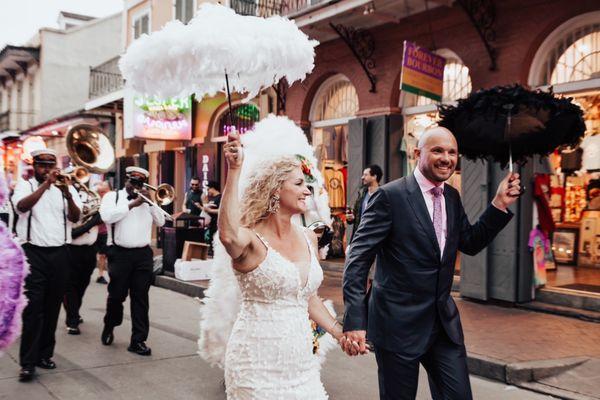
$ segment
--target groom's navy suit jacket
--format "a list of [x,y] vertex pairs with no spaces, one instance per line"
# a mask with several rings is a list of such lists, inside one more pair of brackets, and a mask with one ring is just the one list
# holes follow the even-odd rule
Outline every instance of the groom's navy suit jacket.
[[[457,250],[472,256],[482,250],[511,219],[512,213],[506,213],[490,205],[475,224],[471,225],[464,211],[458,191],[449,185],[443,186],[447,220],[447,237],[442,258],[433,225],[423,195],[413,174],[382,186],[373,194],[351,243],[344,270],[343,289],[345,306],[344,331],[355,330],[367,330],[368,339],[377,347],[411,358],[419,357],[425,353],[437,317],[452,342],[462,345],[464,339],[457,307],[450,294],[452,284]],[[366,292],[366,284],[369,270],[377,254],[376,270],[369,296]]]

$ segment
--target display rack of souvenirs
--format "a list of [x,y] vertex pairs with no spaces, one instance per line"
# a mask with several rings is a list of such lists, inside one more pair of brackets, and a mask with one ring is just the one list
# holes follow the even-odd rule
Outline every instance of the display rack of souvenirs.
[[587,206],[585,186],[585,178],[577,176],[573,176],[571,177],[567,177],[565,195],[564,222],[578,222],[580,219],[583,211]]

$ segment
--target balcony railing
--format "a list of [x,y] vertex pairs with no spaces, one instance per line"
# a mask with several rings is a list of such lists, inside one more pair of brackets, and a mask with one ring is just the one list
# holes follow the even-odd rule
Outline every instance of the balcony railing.
[[230,5],[236,13],[243,15],[250,15],[264,17],[268,17],[274,15],[290,15],[314,5],[325,0],[230,0]]
[[90,69],[89,94],[89,98],[92,99],[114,92],[123,88],[124,82],[118,67],[118,63],[119,57],[116,57],[100,65]]

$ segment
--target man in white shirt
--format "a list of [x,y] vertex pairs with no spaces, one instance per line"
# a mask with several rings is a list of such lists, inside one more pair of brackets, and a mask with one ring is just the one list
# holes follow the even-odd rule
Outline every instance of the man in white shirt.
[[[66,313],[66,319],[67,333],[71,335],[80,335],[79,324],[84,322],[79,313],[82,304],[82,300],[90,281],[91,276],[96,266],[96,261],[98,249],[96,243],[98,236],[98,225],[102,223],[99,213],[97,212],[93,216],[88,217],[86,221],[81,221],[77,226],[72,229],[72,241],[69,248],[72,259],[70,266],[69,280],[63,302]],[[91,200],[89,194],[82,190],[81,195],[85,210]]]
[[70,258],[67,244],[71,242],[71,232],[72,224],[78,221],[82,204],[77,192],[67,179],[62,185],[59,178],[60,172],[56,167],[56,153],[49,149],[31,151],[33,159],[34,178],[19,181],[15,189],[12,200],[19,217],[16,231],[30,265],[30,273],[25,280],[25,287],[28,304],[24,310],[20,350],[20,381],[30,381],[34,375],[36,366],[46,369],[53,369],[57,366],[52,360],[55,343],[55,333],[62,300],[68,280]]
[[124,189],[108,193],[103,197],[100,209],[101,218],[108,225],[108,264],[110,281],[108,287],[107,309],[104,319],[104,327],[101,337],[103,345],[111,345],[114,339],[113,328],[122,324],[123,314],[123,304],[129,291],[131,299],[132,334],[128,351],[147,356],[151,354],[151,349],[146,346],[149,328],[148,312],[149,308],[148,294],[152,279],[153,265],[153,254],[150,244],[153,223],[160,227],[165,223],[164,215],[154,206],[147,203],[136,191],[148,198],[149,194],[143,185],[147,180],[149,175],[147,170],[136,167],[127,167],[126,172],[128,177]]

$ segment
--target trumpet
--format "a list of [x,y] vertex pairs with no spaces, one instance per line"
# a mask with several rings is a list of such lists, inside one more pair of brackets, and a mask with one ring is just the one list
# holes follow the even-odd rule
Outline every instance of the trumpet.
[[167,220],[173,221],[173,217],[168,213],[160,207],[171,204],[175,198],[175,192],[174,188],[170,185],[166,183],[161,184],[157,187],[155,187],[146,183],[143,183],[142,186],[155,192],[155,201],[153,201],[144,195],[140,193],[139,189],[133,191],[150,205],[154,206],[164,215]]

